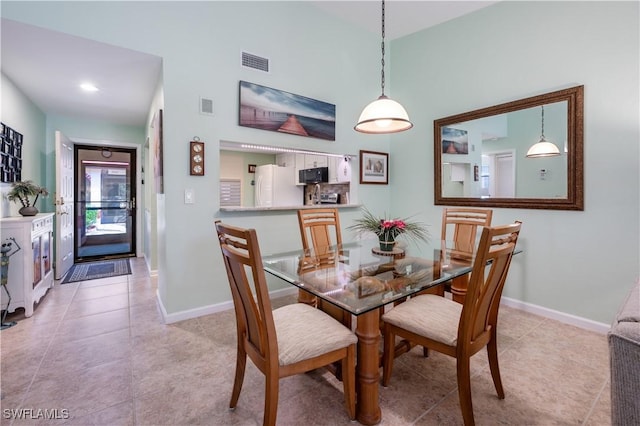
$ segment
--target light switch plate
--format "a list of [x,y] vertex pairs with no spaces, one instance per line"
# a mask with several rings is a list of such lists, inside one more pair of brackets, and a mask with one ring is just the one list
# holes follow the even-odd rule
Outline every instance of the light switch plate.
[[194,190],[192,189],[185,189],[184,196],[184,203],[187,204],[194,204],[195,202],[195,197]]

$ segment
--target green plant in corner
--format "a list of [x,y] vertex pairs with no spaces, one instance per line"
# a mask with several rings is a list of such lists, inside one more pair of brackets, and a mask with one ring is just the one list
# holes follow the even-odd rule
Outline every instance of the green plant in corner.
[[418,222],[410,222],[409,218],[397,219],[388,219],[386,216],[382,218],[376,217],[367,209],[363,208],[363,216],[353,222],[356,223],[346,228],[361,234],[371,232],[378,236],[380,241],[395,241],[396,237],[403,235],[414,242],[422,241],[429,242],[430,236],[425,224]]
[[[23,206],[19,211],[22,216],[32,216],[38,213],[38,211],[35,205],[40,195],[47,196],[48,192],[45,188],[35,184],[30,180],[26,181],[19,181],[13,183],[7,195],[8,200],[16,202],[19,201]],[[35,197],[32,202],[31,197]]]

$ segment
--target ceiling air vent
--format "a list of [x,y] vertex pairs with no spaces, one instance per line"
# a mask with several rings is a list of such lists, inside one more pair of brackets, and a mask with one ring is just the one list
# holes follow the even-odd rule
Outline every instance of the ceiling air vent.
[[265,58],[245,52],[242,52],[241,57],[241,64],[243,67],[250,68],[265,72],[269,72],[269,59]]

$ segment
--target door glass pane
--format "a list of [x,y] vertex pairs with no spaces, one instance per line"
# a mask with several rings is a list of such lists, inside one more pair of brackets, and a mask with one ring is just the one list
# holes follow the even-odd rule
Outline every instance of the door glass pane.
[[109,159],[95,159],[103,151],[86,149],[86,153],[79,149],[76,163],[79,164],[77,201],[76,236],[76,259],[85,259],[118,255],[130,255],[135,253],[134,229],[135,205],[135,189],[133,173],[135,169],[133,161],[135,150],[110,150]]
[[40,282],[42,278],[41,259],[41,240],[40,235],[32,240],[33,256],[33,288],[35,288]]

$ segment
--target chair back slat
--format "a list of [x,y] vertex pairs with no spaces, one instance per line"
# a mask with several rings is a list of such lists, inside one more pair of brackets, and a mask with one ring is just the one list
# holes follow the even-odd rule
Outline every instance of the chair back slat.
[[[466,250],[468,248],[475,248],[478,231],[479,228],[491,226],[492,210],[488,209],[460,208],[445,208],[443,211],[441,240],[453,240],[459,246]],[[453,236],[447,231],[453,226]]]
[[484,227],[482,233],[468,286],[468,290],[464,301],[458,333],[459,344],[470,345],[486,333],[490,332],[492,327],[495,328],[500,300],[522,223],[516,222],[515,224],[493,227]]
[[245,336],[245,342],[266,359],[272,354],[277,355],[277,342],[270,301],[256,231],[252,229],[243,229],[220,223],[220,221],[215,221],[216,228],[232,294],[236,316],[236,321],[240,331],[239,335]]
[[316,208],[314,209],[304,209],[298,210],[298,217],[301,235],[303,249],[306,251],[313,249],[316,256],[323,256],[330,252],[329,247],[338,244],[342,244],[341,231],[338,210],[335,208]]

